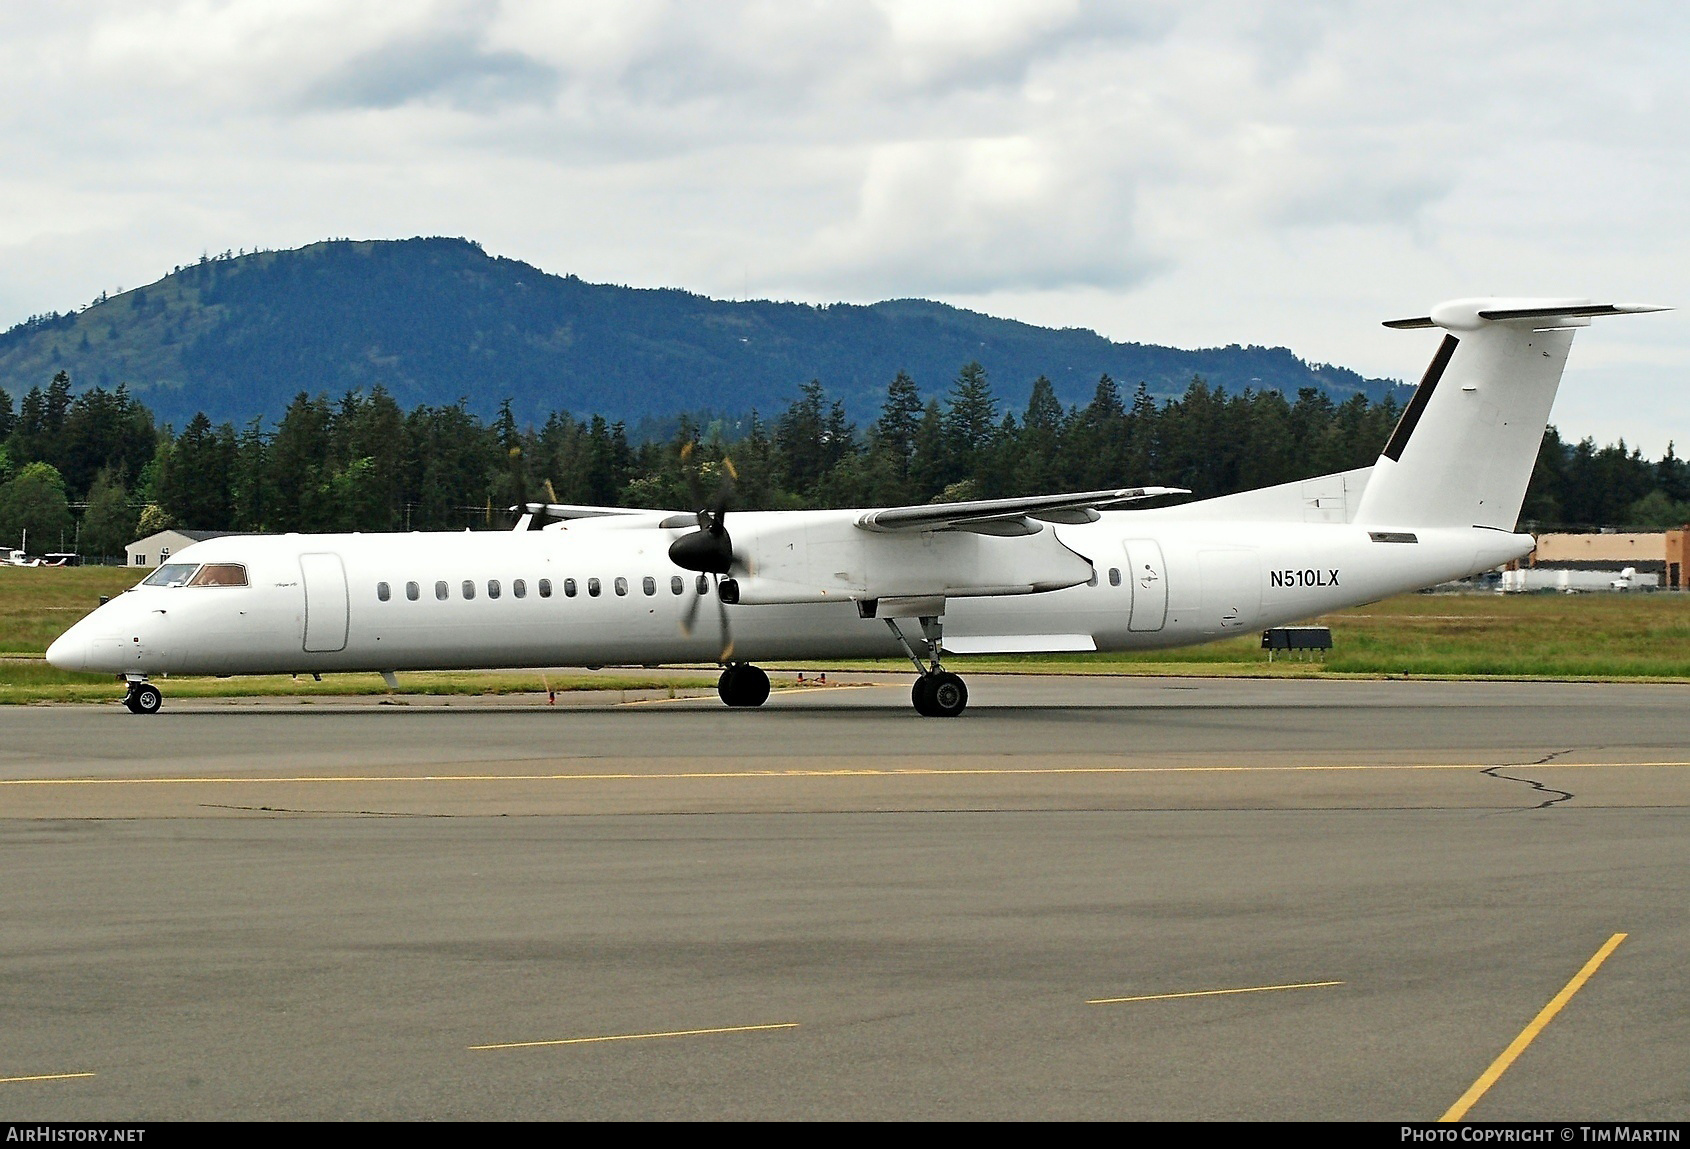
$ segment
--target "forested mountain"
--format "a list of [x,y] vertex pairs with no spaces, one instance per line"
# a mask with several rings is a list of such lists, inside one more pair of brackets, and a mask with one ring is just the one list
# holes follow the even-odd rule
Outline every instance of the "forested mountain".
[[895,300],[867,306],[718,301],[683,291],[593,284],[487,254],[466,239],[422,238],[399,241],[328,241],[295,250],[204,258],[150,285],[99,299],[78,313],[40,315],[0,335],[0,385],[15,401],[64,370],[77,391],[121,384],[160,419],[180,427],[199,411],[216,421],[278,420],[297,394],[368,394],[379,384],[404,408],[465,403],[468,412],[488,419],[507,398],[518,421],[539,423],[560,409],[629,422],[701,411],[738,415],[783,409],[803,385],[817,379],[857,422],[875,418],[889,381],[902,370],[928,391],[941,392],[967,362],[982,364],[1005,402],[1022,408],[1037,377],[1047,376],[1064,406],[1088,402],[1100,376],[1109,374],[1131,393],[1141,381],[1157,401],[1181,396],[1194,375],[1229,393],[1276,391],[1289,398],[1311,386],[1340,403],[1356,394],[1402,403],[1408,388],[1337,367],[1306,364],[1286,349],[1236,346],[1195,351],[1110,341],[1088,330],[1043,328],[921,300]]
[[[264,531],[500,528],[507,507],[533,499],[693,509],[732,471],[735,508],[871,506],[1146,484],[1186,487],[1203,498],[1369,464],[1378,456],[1409,389],[1301,363],[1282,348],[1187,352],[1111,343],[1088,331],[1051,331],[912,300],[865,307],[722,303],[681,292],[605,287],[547,275],[458,240],[325,244],[296,251],[210,259],[71,315],[39,317],[0,337],[0,399],[0,543],[113,556],[135,535],[166,526]],[[1654,463],[1624,444],[1565,443],[1549,428],[1521,517],[1527,527],[1678,524],[1690,520],[1690,465],[1671,448]],[[701,409],[733,417],[698,420]]]

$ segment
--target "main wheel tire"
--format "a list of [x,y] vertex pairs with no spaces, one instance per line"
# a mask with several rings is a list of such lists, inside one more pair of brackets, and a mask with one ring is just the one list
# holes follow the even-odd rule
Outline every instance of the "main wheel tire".
[[726,705],[731,707],[737,705],[739,672],[737,666],[731,664],[724,668],[718,680],[717,688],[720,699]]
[[771,691],[770,681],[766,673],[761,668],[751,665],[743,665],[741,669],[741,705],[748,707],[760,707],[768,698]]
[[763,704],[769,696],[771,688],[767,674],[759,668],[748,664],[731,664],[723,670],[718,682],[718,695],[727,706],[738,708],[754,708]]
[[155,714],[162,706],[162,694],[158,689],[150,684],[143,683],[136,688],[127,701],[134,712],[144,714]]
[[126,693],[122,701],[123,705],[132,713],[141,713],[136,704],[134,690],[126,691]]
[[912,687],[911,697],[913,705],[918,714],[929,717],[934,716],[932,697],[932,688],[934,676],[930,673],[925,673],[918,677]]
[[968,692],[965,684],[959,676],[948,672],[942,672],[930,676],[932,681],[928,691],[928,716],[953,717],[960,715],[967,705]]

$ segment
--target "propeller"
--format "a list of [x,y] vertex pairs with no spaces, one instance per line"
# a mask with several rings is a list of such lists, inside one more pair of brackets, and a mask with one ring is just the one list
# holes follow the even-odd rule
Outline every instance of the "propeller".
[[513,521],[519,529],[526,523],[526,529],[533,530],[542,529],[546,522],[548,505],[557,505],[559,501],[551,480],[548,478],[543,482],[550,504],[532,503],[519,504],[508,508],[513,517]]
[[[710,506],[701,505],[696,514],[697,528],[673,540],[668,551],[669,557],[678,567],[710,576],[717,603],[722,644],[718,661],[727,662],[734,651],[726,607],[730,601],[737,601],[737,584],[730,578],[724,583],[723,577],[729,574],[735,561],[732,540],[724,524],[733,481],[738,477],[730,458],[722,459],[722,481]],[[682,633],[690,637],[694,630],[701,594],[694,594],[681,621]],[[699,468],[685,471],[696,504],[703,504],[699,494]],[[693,445],[690,441],[680,448],[683,467],[690,461]]]

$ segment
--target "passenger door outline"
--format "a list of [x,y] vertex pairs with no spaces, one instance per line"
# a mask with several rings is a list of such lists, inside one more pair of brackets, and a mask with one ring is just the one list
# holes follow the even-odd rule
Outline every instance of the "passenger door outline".
[[344,566],[339,555],[332,553],[301,554],[300,563],[305,602],[305,620],[302,649],[308,653],[329,653],[344,650],[347,644],[349,628],[349,592]]
[[1128,539],[1123,544],[1127,554],[1128,582],[1132,595],[1128,630],[1136,632],[1152,632],[1161,630],[1166,622],[1168,599],[1166,568],[1161,548],[1154,539]]

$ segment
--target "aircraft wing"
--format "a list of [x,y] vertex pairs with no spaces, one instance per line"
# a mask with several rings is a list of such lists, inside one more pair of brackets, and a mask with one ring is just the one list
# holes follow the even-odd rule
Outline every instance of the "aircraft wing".
[[696,524],[697,513],[684,513],[669,510],[530,502],[520,507],[511,507],[512,512],[523,511],[512,530],[519,532],[535,529],[555,531],[568,529],[571,523],[581,528],[589,524],[595,529],[630,529],[662,526],[666,527],[691,526]]
[[1098,509],[1164,495],[1189,494],[1187,489],[1162,487],[1139,487],[1061,494],[920,505],[865,511],[857,520],[857,527],[872,532],[969,531],[976,533],[1011,536],[1035,533],[1040,527],[1030,519],[1063,524],[1094,522],[1100,517]]
[[673,516],[680,512],[664,510],[550,503],[529,503],[524,506],[528,514],[541,515],[549,519],[564,520],[617,516]]

